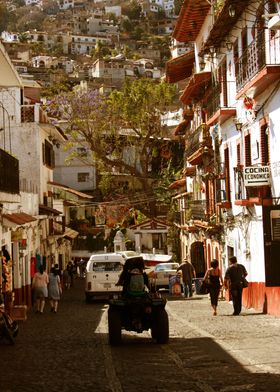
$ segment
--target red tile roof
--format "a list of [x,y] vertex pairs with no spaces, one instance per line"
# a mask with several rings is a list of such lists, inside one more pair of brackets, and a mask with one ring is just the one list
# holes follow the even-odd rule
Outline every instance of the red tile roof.
[[32,222],[37,220],[36,218],[28,214],[24,213],[13,213],[11,214],[4,214],[2,215],[3,217],[4,218],[15,224],[20,225],[21,225]]
[[175,83],[184,79],[191,76],[195,60],[194,51],[191,51],[186,53],[171,60],[167,61],[166,66],[166,81],[169,83]]
[[173,38],[180,42],[193,42],[197,37],[208,13],[210,9],[211,5],[209,1],[205,0],[184,0],[173,34]]

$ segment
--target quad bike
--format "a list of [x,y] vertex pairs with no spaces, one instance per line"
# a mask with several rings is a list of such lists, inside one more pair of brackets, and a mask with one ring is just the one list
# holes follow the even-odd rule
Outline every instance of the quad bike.
[[121,343],[121,337],[122,329],[139,333],[150,329],[152,337],[157,343],[162,344],[168,343],[169,337],[169,324],[168,315],[165,309],[166,300],[158,295],[158,293],[149,293],[147,292],[140,296],[125,296],[119,295],[117,298],[109,299],[108,319],[109,341],[110,345],[117,345]]
[[[2,338],[9,342],[12,346],[15,342],[15,340],[14,340],[18,333],[18,323],[10,317],[8,313],[6,312],[0,306],[0,338]],[[0,295],[0,305],[2,304],[2,300]]]

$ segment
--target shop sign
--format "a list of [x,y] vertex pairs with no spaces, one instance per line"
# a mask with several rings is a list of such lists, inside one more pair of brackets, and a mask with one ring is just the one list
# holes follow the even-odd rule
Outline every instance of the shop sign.
[[244,185],[248,187],[250,186],[254,186],[254,187],[258,186],[262,186],[269,185],[270,183],[270,170],[269,166],[249,166],[244,168],[244,173],[243,171],[244,177]]

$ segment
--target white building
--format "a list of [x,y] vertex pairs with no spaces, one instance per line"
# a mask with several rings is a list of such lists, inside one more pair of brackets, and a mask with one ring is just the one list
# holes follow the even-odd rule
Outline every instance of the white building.
[[[183,5],[172,37],[182,43],[194,43],[194,53],[176,58],[169,63],[169,74],[175,83],[187,77],[184,90],[180,98],[185,107],[184,120],[181,125],[185,139],[187,164],[184,170],[185,177],[178,185],[179,192],[175,197],[179,207],[180,215],[179,223],[182,254],[189,254],[193,262],[201,255],[201,265],[206,262],[206,268],[214,257],[219,260],[221,269],[225,272],[230,256],[235,255],[248,271],[249,288],[244,291],[244,305],[279,315],[280,275],[278,256],[280,250],[278,233],[280,185],[279,166],[280,131],[277,119],[280,114],[280,59],[279,55],[280,33],[271,21],[272,15],[280,12],[275,3],[271,3],[270,15],[260,1],[247,4],[239,3],[240,7],[228,7],[227,3],[220,3],[218,8],[205,1],[199,7],[194,0],[190,0],[190,9]],[[231,23],[222,23],[225,19]]]
[[112,42],[110,38],[109,38],[105,35],[103,36],[99,35],[95,36],[79,35],[72,35],[71,49],[71,53],[74,54],[88,54],[92,51],[91,50],[96,48],[98,42],[105,45],[111,45]]
[[[13,265],[10,291],[15,293],[15,303],[31,305],[31,281],[36,265],[44,264],[49,271],[52,263],[59,262],[62,268],[71,256],[71,242],[67,240],[58,246],[57,239],[64,238],[65,230],[65,221],[62,215],[52,207],[52,196],[48,188],[48,181],[53,180],[54,156],[54,148],[65,139],[64,135],[48,122],[47,118],[42,110],[38,101],[40,87],[33,83],[21,80],[18,75],[2,45],[0,43],[0,65],[1,69],[0,82],[0,109],[1,113],[0,126],[2,130],[0,134],[1,177],[0,194],[1,211],[0,236],[1,243],[11,256]],[[1,258],[1,269],[3,263]]]

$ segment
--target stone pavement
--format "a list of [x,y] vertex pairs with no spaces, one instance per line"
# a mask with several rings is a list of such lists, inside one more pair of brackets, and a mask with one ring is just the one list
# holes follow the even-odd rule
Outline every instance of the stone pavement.
[[124,331],[123,344],[119,347],[110,347],[108,343],[107,324],[107,305],[102,303],[85,304],[83,279],[76,279],[74,288],[64,292],[57,314],[52,314],[48,303],[43,315],[35,314],[33,310],[29,311],[27,321],[20,324],[20,330],[14,347],[0,341],[0,392],[7,392],[172,392],[237,392],[247,390],[254,392],[280,392],[280,339],[279,335],[280,319],[250,310],[243,309],[242,315],[237,317],[232,316],[232,305],[225,301],[219,302],[218,315],[213,317],[208,296],[195,296],[191,299],[168,297],[167,308],[170,324],[170,342],[166,345],[158,345],[152,342],[150,331],[140,334]]
[[208,296],[195,295],[193,298],[169,298],[167,309],[170,315],[176,317],[177,323],[181,323],[184,326],[190,326],[201,336],[208,337],[212,339],[229,354],[250,371],[280,374],[280,318],[264,314],[259,313],[253,309],[245,309],[243,306],[242,313],[238,316],[232,316],[233,310],[232,303],[225,300],[219,301],[217,317],[212,315],[212,310]]

